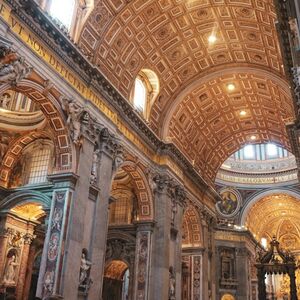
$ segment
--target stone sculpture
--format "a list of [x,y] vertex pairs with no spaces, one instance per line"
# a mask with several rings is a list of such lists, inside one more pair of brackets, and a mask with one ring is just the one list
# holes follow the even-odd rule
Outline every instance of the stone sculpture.
[[8,64],[0,64],[0,82],[3,83],[9,83],[12,85],[17,85],[20,81],[28,76],[32,69],[32,68],[25,64],[25,60],[22,56],[14,61]]
[[16,271],[16,267],[18,264],[16,261],[16,255],[14,254],[9,258],[8,259],[7,264],[4,275],[3,284],[6,285],[15,285],[16,281],[15,283]]

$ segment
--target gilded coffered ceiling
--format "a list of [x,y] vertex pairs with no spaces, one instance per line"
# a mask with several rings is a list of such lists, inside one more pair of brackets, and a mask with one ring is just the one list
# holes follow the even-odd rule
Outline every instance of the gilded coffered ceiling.
[[[151,109],[149,124],[158,135],[166,140],[171,140],[193,161],[200,172],[209,182],[213,182],[217,171],[224,160],[248,141],[251,135],[256,135],[256,142],[273,141],[289,149],[284,123],[285,119],[293,118],[293,109],[288,84],[285,79],[282,60],[275,26],[276,16],[273,0],[148,0],[104,0],[95,2],[95,7],[84,27],[79,42],[80,47],[89,58],[128,99],[139,70],[147,68],[153,70],[158,76],[160,84],[160,91]],[[240,109],[246,112],[245,118],[239,118]],[[235,88],[229,92],[227,84],[233,84]],[[215,42],[208,42],[211,35],[215,37]]]
[[290,248],[291,250],[295,249],[299,250],[300,244],[300,200],[286,194],[274,194],[263,198],[252,206],[248,214],[245,224],[260,242],[263,237],[270,241],[270,240],[274,235],[282,243],[284,247]]
[[40,204],[33,202],[28,202],[30,203],[21,204],[11,209],[11,213],[12,212],[21,217],[27,219],[33,220],[37,220],[41,217],[45,215],[45,213],[42,206]]

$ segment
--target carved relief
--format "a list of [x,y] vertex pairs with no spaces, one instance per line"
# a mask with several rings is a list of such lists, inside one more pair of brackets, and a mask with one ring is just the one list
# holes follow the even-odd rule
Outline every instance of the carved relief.
[[52,295],[55,291],[53,290],[56,271],[57,271],[57,262],[60,250],[61,244],[61,235],[63,219],[63,213],[66,199],[67,195],[67,191],[55,191],[53,197],[54,205],[53,209],[54,209],[51,222],[47,254],[44,278],[43,283],[42,299],[46,298]]
[[193,264],[192,266],[193,270],[193,274],[192,278],[193,278],[192,286],[193,292],[193,298],[191,299],[199,299],[201,292],[201,256],[193,256]]
[[108,240],[106,251],[106,260],[110,259],[112,260],[117,259],[122,260],[122,259],[128,262],[134,262],[135,252],[135,245],[132,245],[123,240],[115,239],[111,240]]
[[4,63],[0,63],[0,83],[9,83],[12,85],[17,85],[20,81],[28,76],[32,70],[32,68],[26,65],[24,57],[21,57],[11,62],[3,64]]
[[145,300],[146,298],[147,279],[149,266],[148,263],[149,248],[150,238],[150,232],[139,232],[137,251],[138,251],[137,256],[137,284],[136,282],[137,288],[137,298],[140,300]]

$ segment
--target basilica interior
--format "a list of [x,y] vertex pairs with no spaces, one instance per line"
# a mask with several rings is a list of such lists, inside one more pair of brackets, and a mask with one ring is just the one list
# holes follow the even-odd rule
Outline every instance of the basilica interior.
[[300,298],[300,0],[0,0],[0,299],[33,300],[295,300]]

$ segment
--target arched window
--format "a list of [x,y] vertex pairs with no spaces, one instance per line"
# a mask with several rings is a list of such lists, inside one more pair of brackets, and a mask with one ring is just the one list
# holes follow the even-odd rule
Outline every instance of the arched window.
[[134,87],[132,93],[132,97],[131,97],[134,107],[147,119],[149,118],[150,110],[153,103],[159,92],[159,81],[157,76],[152,70],[146,69],[142,69],[139,73],[135,80]]
[[113,196],[114,200],[110,205],[110,211],[109,223],[112,224],[131,224],[134,218],[133,213],[134,208],[133,203],[134,199],[134,195],[131,191],[125,190],[121,190],[113,191]]
[[144,112],[146,107],[147,95],[147,91],[146,87],[144,83],[140,78],[136,78],[135,82],[134,93],[133,103],[135,107],[136,108],[142,112]]
[[74,18],[75,7],[76,3],[75,0],[52,0],[50,1],[49,10],[49,14],[60,23],[64,26],[65,26],[67,30],[70,30],[72,24],[73,16]]
[[52,171],[54,146],[50,140],[38,140],[28,145],[23,151],[23,156],[17,163],[13,170],[13,175],[11,179],[11,186],[20,186],[26,184],[34,184],[47,182],[47,175],[51,173]]

